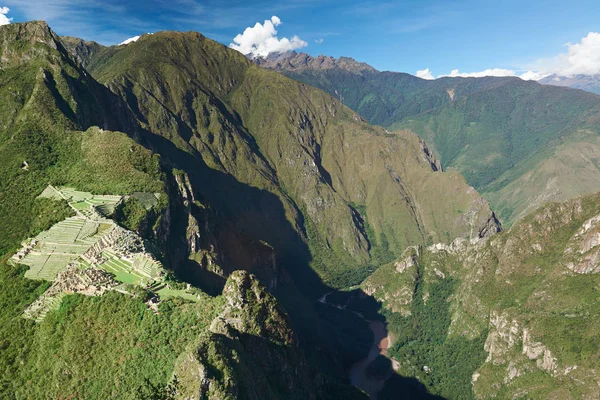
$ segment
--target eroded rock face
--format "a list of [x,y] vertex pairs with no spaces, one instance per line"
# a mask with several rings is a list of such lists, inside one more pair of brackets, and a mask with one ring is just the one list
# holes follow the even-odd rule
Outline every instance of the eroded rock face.
[[566,265],[569,270],[579,274],[587,274],[600,272],[600,240],[600,214],[585,221],[575,235],[571,239],[568,246],[565,251]]
[[400,314],[406,316],[411,314],[411,308],[417,276],[417,267],[419,255],[421,249],[418,247],[409,247],[398,260],[386,266],[393,269],[394,278],[392,286],[389,277],[384,276],[380,277],[375,274],[363,282],[361,286],[363,291],[367,294],[383,302],[385,307],[392,311]]
[[298,345],[287,317],[273,298],[255,276],[245,271],[236,271],[230,275],[223,291],[225,302],[222,312],[211,323],[210,332],[199,338],[199,342],[191,352],[183,354],[179,359],[174,374],[177,378],[179,399],[205,399],[216,400],[237,398],[242,395],[248,399],[318,399],[322,379],[313,375]]
[[488,356],[485,362],[490,362],[494,364],[503,364],[508,361],[504,358],[509,352],[521,339],[521,325],[516,321],[511,319],[505,315],[492,312],[490,319],[490,332],[485,342],[484,349],[488,352]]

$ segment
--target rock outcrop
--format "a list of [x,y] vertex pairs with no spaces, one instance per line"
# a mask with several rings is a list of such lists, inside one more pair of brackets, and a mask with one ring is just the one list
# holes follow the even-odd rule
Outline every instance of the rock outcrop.
[[225,302],[223,310],[218,317],[213,320],[208,333],[199,338],[199,343],[191,352],[183,354],[180,358],[174,372],[178,383],[178,398],[193,399],[213,399],[217,400],[243,397],[249,399],[318,399],[323,382],[321,378],[315,377],[301,351],[288,319],[275,300],[258,281],[256,277],[244,271],[236,271],[230,275],[223,291]]
[[[600,363],[594,342],[600,339],[595,316],[600,312],[596,288],[600,281],[598,276],[600,217],[600,194],[561,203],[550,204],[517,224],[508,231],[486,238],[469,240],[458,239],[449,244],[435,244],[426,248],[410,249],[398,260],[382,267],[362,284],[363,289],[383,303],[384,308],[407,317],[420,301],[417,294],[427,302],[438,282],[450,279],[454,284],[451,294],[447,299],[450,322],[446,333],[448,340],[466,339],[479,341],[486,357],[470,371],[474,396],[478,398],[511,398],[525,395],[530,398],[597,398],[597,387],[600,381],[595,371]],[[387,329],[405,332],[391,322]]]

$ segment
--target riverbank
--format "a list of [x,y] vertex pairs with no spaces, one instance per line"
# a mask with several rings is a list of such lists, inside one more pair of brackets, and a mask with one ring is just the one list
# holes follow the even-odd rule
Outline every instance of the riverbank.
[[324,304],[353,313],[359,316],[369,324],[369,327],[373,334],[373,342],[366,357],[352,364],[349,369],[348,373],[351,383],[364,391],[374,400],[376,400],[378,394],[383,388],[385,383],[398,367],[399,363],[393,359],[389,359],[392,367],[387,374],[380,376],[374,376],[370,374],[368,370],[370,365],[381,355],[387,357],[387,351],[393,343],[393,339],[391,335],[387,330],[385,322],[378,320],[368,320],[359,312],[347,309],[346,305],[334,304],[327,301],[327,297],[331,292],[322,296],[318,301]]

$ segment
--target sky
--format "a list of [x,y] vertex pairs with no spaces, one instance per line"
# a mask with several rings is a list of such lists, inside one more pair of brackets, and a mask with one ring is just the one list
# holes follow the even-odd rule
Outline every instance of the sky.
[[600,0],[557,1],[553,0],[493,0],[370,1],[342,0],[239,1],[193,0],[0,0],[0,24],[43,19],[59,34],[79,37],[112,46],[144,33],[153,33],[161,30],[198,31],[208,37],[245,53],[252,52],[259,55],[290,50],[304,51],[312,55],[348,56],[367,63],[378,69],[411,73],[428,79],[448,75],[454,76],[515,75],[527,78],[538,78],[553,72],[563,75],[600,73]]

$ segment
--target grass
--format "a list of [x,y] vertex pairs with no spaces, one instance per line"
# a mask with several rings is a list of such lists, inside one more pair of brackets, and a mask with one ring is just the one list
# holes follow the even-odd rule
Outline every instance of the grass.
[[108,260],[98,266],[115,275],[115,279],[126,284],[140,285],[145,280],[150,280],[148,278],[135,272],[132,267],[131,263],[117,257],[113,254],[105,251],[103,254]]
[[20,260],[13,258],[14,261],[31,267],[24,276],[31,279],[38,279],[53,280],[60,271],[66,267],[68,263],[77,259],[95,243],[101,238],[106,229],[100,233],[96,224],[79,217],[70,217],[54,225],[48,230],[41,233],[35,237],[39,242],[32,250],[32,251]]
[[157,291],[157,294],[162,298],[167,299],[177,297],[181,298],[195,302],[199,302],[198,296],[188,292],[185,290],[170,289],[165,287]]

